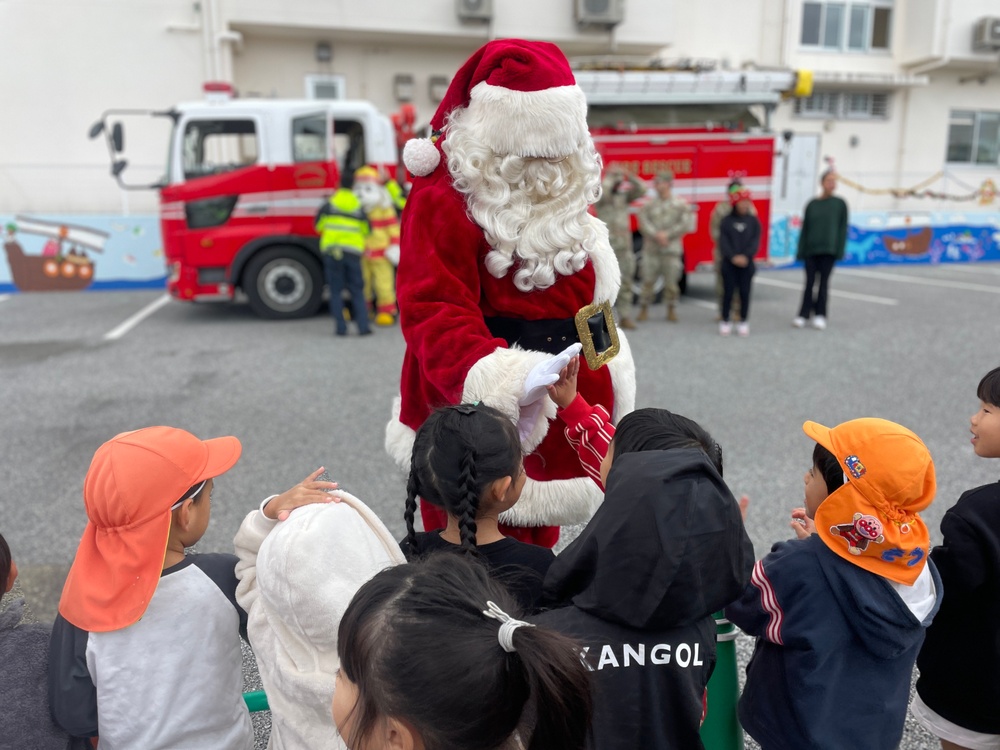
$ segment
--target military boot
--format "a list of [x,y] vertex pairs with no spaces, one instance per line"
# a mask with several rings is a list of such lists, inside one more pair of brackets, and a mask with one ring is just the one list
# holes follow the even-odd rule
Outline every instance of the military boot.
[[647,305],[642,305],[638,316],[636,321],[643,322],[648,320],[648,309]]
[[666,320],[670,322],[677,322],[678,318],[676,314],[675,305],[672,303],[668,304]]

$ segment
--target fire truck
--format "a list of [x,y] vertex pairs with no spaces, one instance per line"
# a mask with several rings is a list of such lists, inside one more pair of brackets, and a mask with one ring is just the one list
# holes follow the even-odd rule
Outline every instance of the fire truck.
[[[232,301],[237,290],[243,290],[252,309],[264,319],[296,318],[314,315],[323,303],[324,277],[314,224],[316,212],[339,185],[340,172],[371,164],[394,176],[398,159],[396,136],[391,121],[367,101],[233,99],[228,84],[206,84],[206,101],[179,104],[168,111],[108,110],[91,129],[91,138],[104,134],[112,161],[112,173],[124,189],[159,189],[162,240],[168,267],[168,292],[176,299],[190,301]],[[122,120],[130,116],[166,117],[172,122],[166,177],[152,185],[128,184],[122,175],[129,163],[122,157],[124,136]]]
[[[751,191],[762,226],[761,257],[765,259],[776,159],[783,141],[791,140],[791,133],[778,135],[770,131],[770,115],[781,100],[791,96],[808,96],[811,92],[811,76],[808,71],[738,71],[629,69],[609,70],[584,65],[574,73],[588,100],[588,116],[594,141],[606,169],[615,164],[648,181],[666,169],[675,173],[674,192],[691,204],[695,218],[691,233],[683,239],[686,272],[712,261],[713,243],[709,233],[709,220],[715,204],[727,199],[727,186],[736,177]],[[637,251],[641,245],[634,216],[648,195],[631,206]]]

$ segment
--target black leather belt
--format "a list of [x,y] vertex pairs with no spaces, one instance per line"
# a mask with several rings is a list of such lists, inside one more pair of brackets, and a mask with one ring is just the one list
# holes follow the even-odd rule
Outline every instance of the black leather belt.
[[505,317],[487,317],[484,322],[493,335],[506,341],[510,346],[517,345],[522,349],[540,351],[555,355],[577,341],[583,344],[585,356],[590,367],[595,370],[617,354],[619,346],[618,335],[613,318],[610,314],[610,304],[600,306],[592,305],[583,308],[575,317],[562,319],[528,320]]

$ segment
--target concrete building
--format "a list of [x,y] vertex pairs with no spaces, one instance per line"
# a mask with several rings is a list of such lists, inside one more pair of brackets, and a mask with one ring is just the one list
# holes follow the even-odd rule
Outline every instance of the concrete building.
[[[988,179],[1000,184],[1000,52],[973,43],[977,22],[1000,14],[996,0],[667,0],[375,0],[353,3],[318,0],[106,0],[84,3],[62,0],[0,0],[0,91],[6,110],[0,145],[0,213],[155,213],[157,201],[153,192],[122,193],[110,177],[103,142],[86,138],[89,126],[106,108],[168,108],[176,102],[201,98],[204,81],[232,81],[240,96],[364,98],[389,113],[406,100],[416,105],[420,121],[427,121],[453,72],[475,48],[491,37],[517,36],[558,42],[569,56],[621,55],[699,61],[724,69],[776,67],[814,70],[814,96],[780,104],[770,120],[776,132],[790,132],[797,158],[830,159],[853,183],[872,191],[920,186],[951,195],[974,192]],[[164,170],[167,121],[129,124],[127,149],[131,178],[154,180]],[[868,209],[938,209],[951,203],[846,190],[853,207]],[[983,39],[1000,39],[1000,20],[979,29]],[[580,24],[581,13],[596,23]]]

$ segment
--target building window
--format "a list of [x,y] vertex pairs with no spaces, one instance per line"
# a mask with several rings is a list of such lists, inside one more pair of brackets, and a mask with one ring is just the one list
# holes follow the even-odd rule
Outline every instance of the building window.
[[883,120],[889,118],[889,93],[880,93],[840,91],[818,91],[809,97],[796,100],[795,111],[797,115],[807,118],[834,119],[868,119]]
[[315,74],[305,75],[305,94],[307,99],[345,99],[345,81],[344,76]]
[[872,50],[889,50],[892,0],[864,0],[852,2],[804,2],[800,43],[804,47],[844,51],[866,52]]
[[954,110],[950,113],[947,152],[947,161],[953,163],[979,164],[996,166],[1000,161],[1000,112],[991,112],[960,110]]

